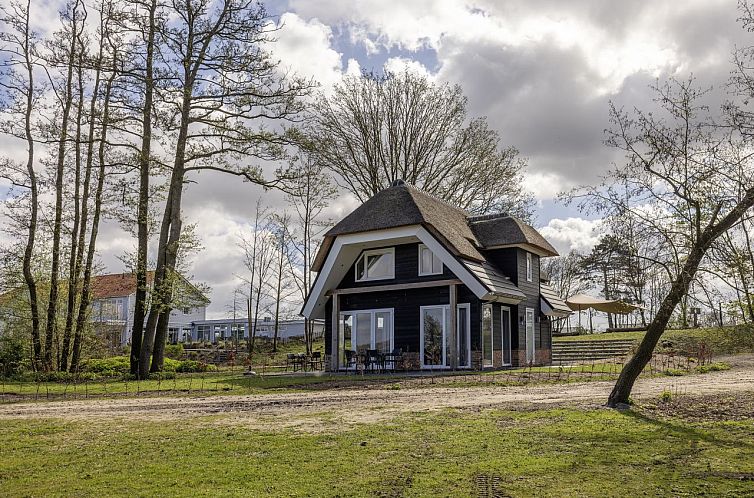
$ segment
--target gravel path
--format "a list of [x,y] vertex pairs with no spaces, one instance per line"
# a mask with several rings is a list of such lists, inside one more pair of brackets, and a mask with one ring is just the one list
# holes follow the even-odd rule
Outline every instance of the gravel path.
[[[514,387],[429,387],[403,388],[399,390],[383,389],[355,389],[315,391],[300,393],[198,397],[133,398],[121,399],[37,402],[0,405],[0,418],[60,418],[72,420],[127,417],[131,419],[173,419],[224,413],[231,413],[248,420],[271,420],[284,413],[289,426],[322,412],[335,413],[342,422],[358,422],[389,418],[401,412],[429,411],[450,408],[473,409],[492,407],[502,408],[533,404],[566,404],[582,406],[597,406],[604,403],[612,387],[612,382],[585,382],[583,383]],[[656,396],[666,389],[676,394],[708,395],[724,392],[754,392],[754,355],[740,355],[721,359],[732,364],[731,370],[680,377],[660,377],[638,380],[634,390],[634,398],[644,398]]]

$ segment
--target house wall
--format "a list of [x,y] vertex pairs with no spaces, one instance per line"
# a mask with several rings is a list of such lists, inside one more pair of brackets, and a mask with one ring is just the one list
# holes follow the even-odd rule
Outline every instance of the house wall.
[[543,319],[541,313],[540,290],[540,257],[532,252],[532,278],[530,282],[526,278],[526,250],[519,248],[504,248],[485,252],[485,256],[489,262],[498,267],[527,296],[520,304],[511,306],[512,319],[511,328],[511,335],[514,367],[526,364],[526,341],[525,326],[521,324],[525,319],[525,311],[527,307],[534,309],[535,323],[535,364],[549,363],[551,344],[551,327],[542,327]]
[[[534,308],[535,320],[535,353],[538,363],[549,363],[550,339],[549,328],[541,329],[540,291],[539,286],[540,263],[538,255],[532,254],[532,282],[526,281],[526,250],[515,248],[487,251],[486,257],[515,283],[527,297],[519,306],[493,303],[493,325],[495,333],[493,344],[493,367],[503,367],[503,346],[500,336],[502,313],[502,305],[511,309],[511,360],[514,366],[525,364],[526,344],[525,330],[521,323],[525,316],[526,307]],[[369,292],[358,294],[344,294],[340,296],[340,312],[388,308],[394,308],[394,346],[408,352],[419,352],[420,342],[420,307],[435,304],[449,304],[449,286],[443,286],[385,292]],[[395,278],[363,282],[355,282],[355,264],[347,272],[337,288],[357,288],[390,284],[412,283],[431,280],[443,280],[457,277],[445,266],[442,275],[418,276],[419,264],[418,243],[389,246],[395,248]],[[476,368],[481,366],[481,302],[465,285],[458,285],[458,304],[470,303],[472,366]],[[325,345],[327,355],[332,354],[332,298],[326,303],[325,326]]]

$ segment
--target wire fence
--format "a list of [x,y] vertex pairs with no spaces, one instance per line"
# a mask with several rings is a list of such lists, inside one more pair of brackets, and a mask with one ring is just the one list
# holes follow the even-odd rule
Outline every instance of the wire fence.
[[[329,382],[333,388],[357,384],[366,388],[389,388],[439,386],[468,386],[480,384],[507,385],[522,385],[616,380],[629,356],[600,360],[543,367],[534,365],[507,370],[476,372],[393,372],[389,374],[328,374],[268,375],[244,376],[241,369],[189,374],[158,374],[150,380],[138,380],[127,378],[94,378],[87,376],[76,376],[64,381],[46,381],[41,379],[29,381],[16,381],[0,378],[0,404],[23,401],[54,400],[73,400],[143,396],[196,395],[217,393],[248,394],[261,390],[278,388],[285,389],[313,387]],[[712,362],[711,356],[696,358],[672,354],[655,354],[644,370],[643,375],[675,377],[691,373]]]

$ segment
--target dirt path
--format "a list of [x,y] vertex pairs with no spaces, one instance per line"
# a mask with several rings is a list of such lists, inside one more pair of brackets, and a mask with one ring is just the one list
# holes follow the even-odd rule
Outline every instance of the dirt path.
[[[282,417],[288,426],[304,424],[306,420],[324,412],[336,415],[339,422],[366,422],[389,418],[402,412],[427,411],[454,408],[512,407],[527,404],[573,404],[581,406],[597,406],[605,401],[612,387],[612,382],[587,382],[565,385],[548,385],[517,387],[474,387],[468,388],[422,387],[396,390],[384,389],[355,389],[316,391],[300,393],[198,397],[141,398],[23,403],[0,405],[0,418],[63,418],[72,420],[122,417],[150,419],[173,419],[224,413],[233,413],[235,421],[245,420],[263,425],[278,416],[276,424],[278,428]],[[734,366],[730,370],[699,375],[642,379],[635,385],[634,396],[639,399],[656,396],[666,389],[678,394],[704,395],[725,392],[754,391],[754,355],[743,355],[725,359]]]

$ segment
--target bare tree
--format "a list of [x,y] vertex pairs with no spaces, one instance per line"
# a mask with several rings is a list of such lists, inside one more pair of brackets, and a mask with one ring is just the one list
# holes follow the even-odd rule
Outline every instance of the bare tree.
[[[577,251],[572,251],[565,255],[552,258],[542,259],[542,273],[547,276],[550,284],[553,288],[561,297],[566,298],[587,291],[591,286],[589,282],[585,277],[581,263],[583,257]],[[560,332],[563,324],[562,320],[558,320],[555,324],[555,328],[554,332]]]
[[259,168],[244,163],[250,158],[277,159],[284,154],[282,146],[291,142],[285,135],[265,129],[264,124],[278,124],[296,119],[302,109],[299,97],[308,92],[309,83],[281,76],[276,64],[265,50],[264,45],[271,42],[270,34],[275,29],[263,7],[252,0],[223,0],[219,2],[204,0],[181,0],[173,3],[167,16],[170,20],[158,34],[165,63],[163,98],[172,108],[173,114],[166,122],[171,125],[167,131],[175,136],[174,157],[160,233],[152,299],[140,356],[140,376],[163,366],[161,356],[151,357],[154,343],[164,343],[167,333],[167,318],[170,312],[171,292],[166,278],[174,269],[178,242],[182,229],[181,209],[182,195],[187,172],[203,170],[213,170],[233,174],[258,184],[274,186],[276,182],[266,182]]
[[290,251],[290,247],[289,234],[291,222],[291,217],[289,213],[285,212],[284,213],[273,217],[273,234],[276,245],[276,261],[274,269],[275,290],[273,295],[274,311],[274,319],[273,352],[277,352],[277,348],[280,326],[281,306],[286,299],[295,292],[295,288],[291,284],[291,280],[289,271]]
[[[331,226],[332,221],[324,216],[331,200],[335,197],[337,190],[323,166],[310,156],[303,154],[291,162],[288,176],[292,179],[286,187],[288,192],[287,201],[295,213],[288,228],[291,245],[288,261],[294,282],[298,290],[301,304],[305,300],[312,286],[311,267],[323,234]],[[311,354],[313,341],[313,324],[305,318],[305,340],[307,353]]]
[[[120,73],[120,67],[118,50],[119,40],[110,32],[110,22],[115,6],[109,0],[103,0],[100,6],[99,51],[95,61],[95,78],[93,94],[90,109],[90,121],[87,146],[86,175],[84,186],[85,203],[89,194],[89,183],[95,159],[94,145],[98,142],[96,161],[98,165],[97,178],[93,202],[93,210],[87,250],[84,264],[79,306],[75,325],[70,367],[71,372],[78,371],[84,330],[91,302],[91,282],[97,238],[102,209],[103,194],[105,183],[107,162],[106,155],[110,114],[110,100],[114,82]],[[82,225],[78,244],[83,254],[88,216],[87,210],[82,210]],[[101,110],[99,136],[95,136],[95,118],[99,111],[97,106],[101,104]],[[103,95],[99,95],[101,72],[108,72]],[[65,368],[64,361],[61,368]]]
[[309,128],[308,135],[313,144],[311,152],[320,164],[331,169],[341,184],[363,201],[390,185],[395,179],[402,179],[440,198],[476,213],[503,211],[525,218],[531,218],[533,198],[522,189],[522,173],[526,164],[514,147],[501,147],[499,134],[487,126],[485,118],[467,119],[467,100],[459,87],[436,83],[423,76],[406,71],[400,74],[347,76],[335,88],[332,96],[321,94],[314,105],[314,125]]
[[56,165],[54,174],[55,194],[54,218],[52,236],[52,256],[50,272],[50,288],[48,301],[45,334],[43,366],[44,370],[53,370],[53,339],[56,334],[59,290],[63,204],[63,188],[65,180],[66,147],[68,140],[68,129],[71,109],[74,99],[73,95],[74,73],[78,58],[79,38],[84,29],[85,9],[80,0],[71,0],[65,7],[61,15],[65,28],[58,35],[57,43],[52,47],[52,53],[61,48],[63,53],[53,57],[52,65],[60,64],[63,68],[62,91],[58,96],[62,110],[62,115],[58,128]]
[[[32,365],[36,370],[40,366],[42,353],[40,335],[40,322],[38,296],[36,280],[32,268],[32,261],[34,256],[38,218],[39,189],[35,165],[35,145],[33,116],[36,103],[43,92],[43,87],[37,84],[34,76],[35,68],[39,63],[37,35],[30,29],[31,1],[27,0],[26,5],[14,1],[0,8],[1,20],[4,29],[0,32],[1,52],[9,57],[0,77],[0,86],[7,95],[3,107],[11,112],[14,118],[2,124],[3,131],[26,142],[27,156],[24,170],[8,161],[12,171],[4,172],[4,176],[10,175],[12,183],[28,190],[28,223],[23,257],[22,270],[26,287],[28,291],[31,323],[32,351]],[[23,116],[20,127],[14,116],[19,115]]]
[[586,202],[607,216],[631,214],[636,220],[653,229],[670,231],[682,242],[674,246],[683,262],[681,269],[671,280],[671,284],[634,355],[625,365],[608,400],[608,405],[613,407],[628,402],[634,382],[651,358],[655,347],[666,328],[676,308],[685,296],[709,248],[719,237],[736,224],[754,204],[754,173],[747,148],[734,130],[719,128],[713,120],[708,108],[699,102],[706,93],[696,88],[692,79],[684,81],[672,80],[655,88],[660,112],[646,113],[636,109],[631,115],[611,105],[610,114],[611,126],[606,143],[624,152],[626,163],[614,169],[601,185],[580,190]]

